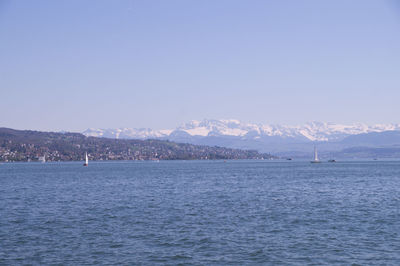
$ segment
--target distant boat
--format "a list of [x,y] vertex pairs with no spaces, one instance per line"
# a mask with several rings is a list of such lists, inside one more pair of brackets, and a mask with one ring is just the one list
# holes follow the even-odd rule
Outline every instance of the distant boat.
[[293,158],[288,158],[285,160],[291,161],[292,159]]
[[331,159],[327,161],[329,162],[333,163],[331,162],[336,162],[336,160],[335,159]]
[[318,155],[316,146],[314,146],[314,159],[310,162],[313,163],[319,163],[322,162],[318,159]]
[[88,166],[88,156],[86,151],[85,154],[85,164],[84,162],[83,166]]
[[44,163],[46,162],[45,155],[39,157],[39,162]]

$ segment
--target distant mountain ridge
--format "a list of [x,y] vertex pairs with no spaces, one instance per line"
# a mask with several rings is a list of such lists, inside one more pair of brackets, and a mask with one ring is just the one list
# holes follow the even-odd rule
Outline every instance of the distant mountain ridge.
[[137,139],[164,138],[178,136],[206,137],[217,136],[228,136],[257,139],[264,136],[271,137],[293,138],[294,139],[314,141],[336,141],[341,140],[348,136],[374,132],[380,132],[397,130],[400,131],[400,124],[379,124],[370,126],[362,123],[357,123],[349,125],[321,122],[311,122],[298,126],[276,125],[268,125],[249,123],[244,123],[234,119],[223,120],[206,119],[201,121],[194,120],[184,124],[174,129],[157,130],[147,129],[124,128],[112,129],[88,129],[82,133],[87,136],[128,139],[133,138]]
[[[201,121],[193,120],[174,129],[159,130],[126,128],[114,129],[89,129],[83,132],[85,136],[90,136],[123,139],[161,139],[184,143],[217,146],[242,149],[251,149],[283,156],[294,156],[307,157],[316,143],[322,155],[327,154],[336,154],[343,150],[356,147],[358,150],[366,148],[389,148],[400,144],[400,124],[383,124],[369,125],[358,123],[348,125],[322,122],[311,122],[298,126],[276,125],[267,125],[251,123],[244,123],[234,119],[205,119]],[[341,153],[351,157],[350,152]]]

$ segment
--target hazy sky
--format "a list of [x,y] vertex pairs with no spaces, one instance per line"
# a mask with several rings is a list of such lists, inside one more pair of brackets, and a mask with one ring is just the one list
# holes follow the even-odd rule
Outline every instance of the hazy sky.
[[307,121],[386,123],[400,123],[400,5],[398,1],[373,0],[289,1],[224,0],[94,1],[40,1],[0,1],[0,126],[24,129],[81,131],[89,127],[111,128],[118,127],[131,127],[172,128],[191,119],[216,118],[234,118],[249,122],[267,123],[300,124]]

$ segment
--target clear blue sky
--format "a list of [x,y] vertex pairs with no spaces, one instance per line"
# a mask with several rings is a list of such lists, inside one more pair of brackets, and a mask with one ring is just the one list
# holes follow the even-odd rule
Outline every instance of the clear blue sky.
[[334,0],[330,1],[292,0],[248,0],[154,1],[150,0],[102,1],[51,1],[10,1],[0,0],[0,126],[24,129],[81,131],[89,127],[111,128],[128,127],[172,128],[190,119],[217,118],[234,118],[249,122],[266,123],[300,124],[307,121],[386,123],[400,123],[400,5],[398,1],[373,0]]

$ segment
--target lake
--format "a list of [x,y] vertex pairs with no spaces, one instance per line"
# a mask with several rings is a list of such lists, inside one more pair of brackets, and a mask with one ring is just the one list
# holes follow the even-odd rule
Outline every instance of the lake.
[[90,162],[88,167],[83,167],[81,162],[51,163],[7,163],[0,165],[0,264],[10,265],[21,264],[53,264],[82,265],[86,264],[159,265],[305,265],[338,264],[353,265],[400,264],[400,161],[345,162],[314,164],[292,161],[162,161],[158,162]]

